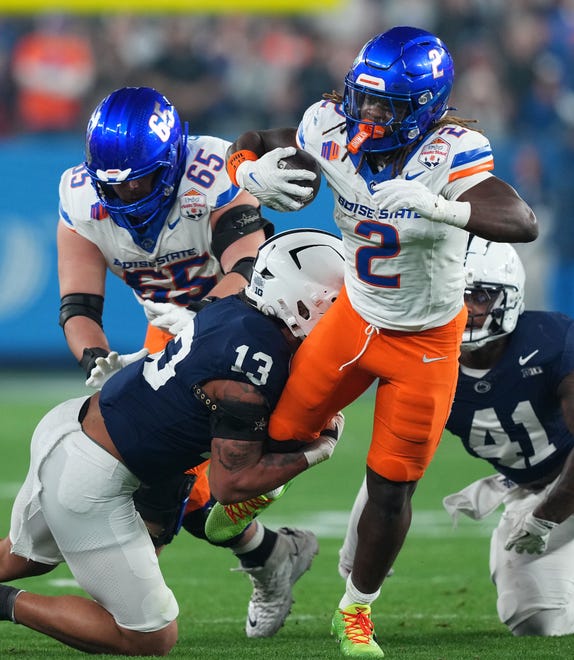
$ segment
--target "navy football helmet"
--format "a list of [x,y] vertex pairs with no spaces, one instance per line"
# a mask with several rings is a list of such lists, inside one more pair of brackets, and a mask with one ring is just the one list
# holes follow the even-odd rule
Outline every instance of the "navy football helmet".
[[462,350],[473,351],[502,336],[510,333],[515,329],[519,316],[524,310],[525,272],[519,256],[514,247],[507,243],[495,243],[473,235],[468,246],[464,265],[466,282],[465,299],[473,309],[481,308],[473,314],[469,308],[469,315],[461,346]]
[[[101,203],[115,223],[127,229],[139,244],[145,235],[154,243],[173,203],[185,164],[187,135],[181,124],[177,111],[167,98],[154,89],[146,87],[124,87],[113,92],[103,100],[94,111],[88,123],[86,139],[85,165]],[[145,197],[132,203],[124,203],[114,191],[114,184],[139,178],[155,172],[152,191]]]
[[412,27],[396,27],[373,38],[363,46],[346,77],[342,109],[347,119],[347,129],[350,140],[348,146],[350,153],[365,152],[388,152],[412,143],[445,114],[454,79],[454,64],[448,49],[440,39],[425,30]]

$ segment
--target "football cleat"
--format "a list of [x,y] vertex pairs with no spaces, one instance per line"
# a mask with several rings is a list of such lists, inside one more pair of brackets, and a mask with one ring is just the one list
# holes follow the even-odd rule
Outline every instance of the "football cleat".
[[310,531],[285,528],[277,530],[277,540],[272,552],[264,565],[260,567],[248,568],[242,567],[238,569],[248,574],[253,586],[253,592],[249,603],[245,629],[247,637],[251,638],[272,636],[282,627],[293,605],[292,588],[295,583],[310,567],[314,557],[318,552],[318,542],[316,536]]
[[370,617],[371,609],[369,605],[357,604],[352,604],[345,608],[336,610],[332,620],[331,633],[337,637],[342,655],[357,658],[384,658],[384,653],[375,640],[374,627]]
[[226,542],[242,533],[254,519],[258,515],[284,494],[291,482],[267,493],[236,504],[223,505],[218,502],[212,507],[205,524],[205,533],[209,541],[216,544]]

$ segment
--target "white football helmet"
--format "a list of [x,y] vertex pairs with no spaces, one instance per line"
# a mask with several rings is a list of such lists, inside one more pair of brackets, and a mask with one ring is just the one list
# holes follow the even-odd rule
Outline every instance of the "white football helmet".
[[341,239],[331,233],[314,229],[294,229],[274,235],[260,246],[250,281],[245,290],[246,298],[265,315],[276,317],[285,323],[295,337],[305,338],[337,297],[344,281],[344,259]]
[[521,261],[514,247],[507,243],[495,243],[473,235],[468,246],[465,261],[465,276],[466,280],[465,299],[469,297],[481,297],[487,305],[482,313],[469,314],[467,325],[463,335],[462,350],[472,351],[482,347],[487,343],[513,331],[524,308],[525,272]]

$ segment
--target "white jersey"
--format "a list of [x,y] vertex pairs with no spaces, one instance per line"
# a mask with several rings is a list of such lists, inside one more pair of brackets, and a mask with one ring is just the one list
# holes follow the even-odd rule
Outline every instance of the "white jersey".
[[127,230],[117,225],[106,212],[99,201],[88,174],[83,164],[64,171],[60,184],[60,220],[70,229],[96,244],[105,257],[109,269],[123,280],[142,297],[162,302],[177,300],[183,305],[202,298],[223,276],[218,260],[212,255],[210,218],[211,213],[229,204],[241,191],[231,183],[225,169],[225,154],[230,143],[222,139],[209,136],[193,136],[188,138],[188,154],[184,173],[173,205],[154,245],[148,245],[149,251],[136,244]]
[[[361,165],[361,154],[344,157],[348,138],[344,116],[339,106],[329,101],[316,103],[307,109],[299,126],[297,136],[298,144],[318,160],[335,200],[334,219],[342,233],[345,251],[345,284],[352,306],[366,321],[374,326],[393,330],[417,332],[446,324],[462,309],[465,284],[463,266],[468,234],[465,230],[442,223],[430,221],[407,209],[392,213],[378,208],[373,202],[371,191],[374,185],[392,178],[390,166],[377,173],[373,172],[365,159]],[[450,123],[429,134],[408,157],[401,172],[395,178],[420,181],[432,191],[454,200],[465,191],[489,176],[493,165],[492,151],[488,140],[481,133]]]

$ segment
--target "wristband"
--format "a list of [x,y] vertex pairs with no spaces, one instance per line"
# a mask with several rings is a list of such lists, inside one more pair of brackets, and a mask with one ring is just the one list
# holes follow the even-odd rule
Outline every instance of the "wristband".
[[[321,436],[317,440],[311,444],[309,448],[302,452],[308,464],[309,468],[330,458],[332,454],[337,441],[336,437],[331,436],[330,430],[326,429],[321,432]],[[322,443],[321,440],[325,440]],[[332,432],[336,434],[333,430]]]
[[437,195],[435,202],[435,208],[430,219],[461,228],[465,228],[469,221],[471,212],[471,207],[470,202],[463,202],[448,200],[441,195]]
[[325,445],[320,446],[303,452],[303,454],[308,463],[308,467],[314,466],[330,458],[332,453],[332,449]]
[[83,351],[83,355],[81,359],[78,363],[80,367],[84,369],[89,379],[92,370],[96,363],[96,359],[100,357],[106,357],[109,355],[109,351],[106,350],[99,347],[95,347],[91,348],[85,348]]
[[547,534],[560,524],[558,523],[537,517],[533,513],[529,513],[526,517],[524,522],[524,526],[528,532],[533,533],[541,535]]
[[239,186],[236,177],[238,167],[244,162],[249,160],[254,161],[258,160],[257,154],[250,150],[244,149],[235,152],[228,158],[226,168],[230,179],[234,185]]
[[255,257],[250,256],[239,259],[230,270],[229,273],[233,272],[242,275],[247,282],[250,282],[253,271],[255,261]]

